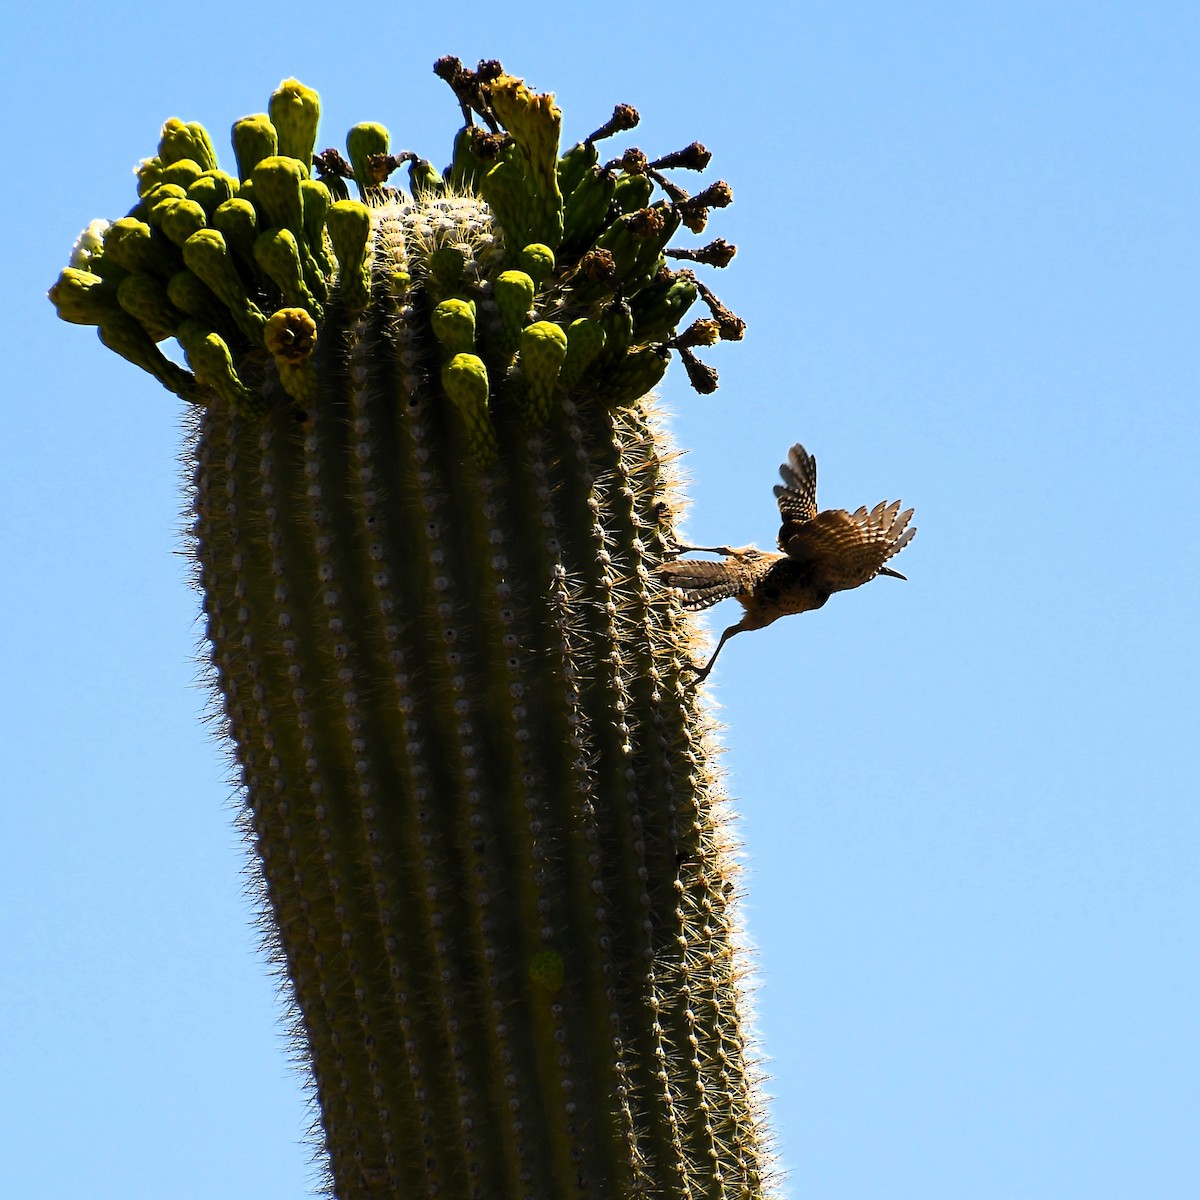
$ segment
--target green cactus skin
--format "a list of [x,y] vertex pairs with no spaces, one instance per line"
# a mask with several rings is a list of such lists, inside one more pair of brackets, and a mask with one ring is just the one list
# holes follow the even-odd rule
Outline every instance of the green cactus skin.
[[[665,269],[661,251],[680,222],[670,208],[588,212],[591,232],[564,243],[561,178],[585,186],[595,149],[558,156],[559,109],[489,63],[476,74],[458,66],[456,92],[511,136],[499,206],[493,173],[463,166],[472,138],[459,134],[457,180],[411,197],[363,178],[365,203],[304,198],[317,95],[288,80],[264,115],[234,125],[239,194],[207,209],[160,176],[203,142],[195,127],[169,121],[158,163],[140,171],[147,216],[89,228],[51,295],[65,320],[98,325],[102,340],[190,402],[194,550],[217,692],[234,751],[264,907],[314,1084],[330,1193],[342,1200],[425,1197],[483,1200],[761,1200],[772,1187],[753,1051],[740,1011],[746,966],[736,933],[733,846],[704,709],[690,680],[697,635],[654,571],[673,539],[672,453],[646,392],[663,374],[675,340],[691,355],[677,324],[698,293],[690,275]],[[356,170],[388,143],[382,126],[359,125],[349,139]],[[154,343],[173,331],[193,371],[174,366]],[[194,211],[213,214],[181,238]]]

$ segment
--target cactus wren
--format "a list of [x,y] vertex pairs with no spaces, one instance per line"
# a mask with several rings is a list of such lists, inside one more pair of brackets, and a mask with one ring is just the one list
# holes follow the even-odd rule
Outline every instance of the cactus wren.
[[742,619],[725,630],[705,667],[696,669],[698,683],[708,677],[724,644],[738,632],[763,628],[783,616],[821,608],[833,592],[855,588],[879,575],[906,578],[883,564],[909,542],[917,530],[906,528],[914,510],[899,511],[901,502],[881,502],[869,511],[864,507],[852,513],[837,508],[818,512],[816,501],[816,460],[796,443],[779,471],[785,484],[774,488],[783,522],[777,539],[782,554],[753,548],[676,546],[676,552],[695,551],[725,555],[724,562],[684,559],[662,563],[658,569],[668,585],[681,591],[685,610],[702,610],[728,597],[736,598],[746,611]]

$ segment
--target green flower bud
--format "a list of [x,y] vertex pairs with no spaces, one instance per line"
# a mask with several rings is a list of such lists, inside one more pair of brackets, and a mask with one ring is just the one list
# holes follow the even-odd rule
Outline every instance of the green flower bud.
[[517,158],[502,158],[480,181],[479,189],[504,232],[507,244],[522,245],[536,239],[537,235],[533,232],[534,218],[530,203],[523,165]]
[[242,333],[253,343],[261,338],[266,317],[250,299],[240,276],[228,252],[226,240],[217,229],[204,229],[196,233],[185,242],[182,248],[184,262],[212,291],[230,312]]
[[144,200],[146,207],[146,220],[154,229],[161,229],[162,218],[168,206],[178,200],[187,200],[187,191],[178,185],[168,184],[159,184],[148,193]]
[[646,174],[622,174],[617,180],[614,189],[613,197],[622,214],[628,214],[649,206],[653,191],[653,182]]
[[268,106],[270,120],[277,132],[279,153],[297,160],[307,169],[311,169],[320,115],[319,94],[314,90],[306,87],[293,77],[283,81],[272,95]]
[[104,239],[105,254],[130,272],[150,272],[165,280],[179,268],[179,260],[175,247],[160,236],[156,237],[152,229],[146,222],[127,217],[113,222],[105,232]]
[[448,355],[473,352],[475,346],[476,308],[474,301],[452,298],[440,302],[434,309],[432,315],[432,328],[437,339]]
[[607,370],[597,381],[597,394],[610,405],[617,406],[631,404],[643,397],[661,381],[669,361],[669,351],[659,347],[644,347],[630,351],[621,363]]
[[238,166],[239,178],[244,181],[250,178],[255,166],[265,158],[278,154],[278,137],[276,129],[267,114],[255,114],[240,119],[233,124],[231,137]]
[[365,308],[370,296],[370,266],[368,254],[371,226],[370,208],[358,201],[344,200],[330,204],[326,218],[326,226],[338,263],[338,287],[342,301],[350,311],[357,312]]
[[160,217],[160,226],[163,233],[179,247],[194,233],[206,227],[207,221],[203,208],[194,201],[185,199],[172,202],[163,207]]
[[216,153],[204,127],[198,123],[185,123],[177,118],[170,118],[162,127],[159,146],[159,157],[164,166],[190,159],[196,163],[199,171],[215,169],[218,164]]
[[301,189],[303,174],[301,164],[295,159],[277,155],[264,158],[254,168],[251,177],[253,182],[255,202],[263,212],[268,224],[289,229],[295,234],[303,235],[303,201]]
[[554,252],[546,245],[539,243],[531,243],[523,248],[518,256],[517,265],[531,277],[538,289],[553,273],[556,265]]
[[481,359],[474,354],[460,353],[453,356],[442,368],[441,377],[444,390],[464,419],[469,447],[476,460],[484,464],[494,461],[498,454],[498,445],[488,409],[489,385],[487,368]]
[[409,163],[409,192],[415,197],[443,193],[445,189],[445,181],[440,173],[427,159],[415,158]]
[[196,178],[187,188],[187,197],[200,204],[209,218],[221,204],[237,195],[239,190],[238,181],[224,171],[214,170],[205,172]]
[[92,272],[69,267],[63,270],[48,294],[61,319],[67,322],[88,325],[97,325],[108,315],[114,311],[120,311],[117,295],[117,288]]
[[106,316],[100,324],[98,332],[101,342],[107,347],[152,375],[164,386],[184,399],[194,403],[207,403],[210,396],[193,375],[168,359],[161,351],[137,319],[118,309]]
[[135,175],[138,181],[137,186],[138,195],[143,198],[158,185],[162,180],[163,163],[159,157],[155,156],[141,161],[135,171]]
[[221,232],[229,249],[244,263],[258,271],[257,262],[254,256],[254,243],[258,235],[258,218],[254,206],[243,198],[237,197],[221,204],[213,214],[213,226]]
[[333,276],[335,264],[329,253],[329,242],[325,229],[327,214],[332,200],[328,187],[322,182],[305,178],[301,183],[301,192],[303,211],[303,229],[305,238],[323,276],[327,278]]
[[458,191],[476,191],[482,172],[492,165],[473,152],[478,137],[485,132],[478,126],[471,124],[462,127],[455,137],[449,179],[451,186]]
[[429,255],[428,267],[431,291],[436,295],[443,295],[459,290],[463,283],[466,261],[464,252],[458,246],[442,246]]
[[154,342],[158,342],[171,335],[185,315],[170,302],[167,290],[161,280],[145,273],[133,273],[123,280],[118,289],[118,299],[121,306],[128,314],[136,318]]
[[191,159],[182,159],[163,167],[161,174],[161,182],[178,185],[186,190],[202,173],[199,164]]
[[582,250],[591,244],[605,223],[615,190],[616,178],[613,173],[594,165],[587,170],[565,203],[563,249]]
[[368,165],[369,158],[376,155],[387,155],[389,146],[389,134],[384,126],[374,123],[361,123],[350,130],[347,136],[347,149],[361,197],[365,199],[369,188],[377,187],[378,183]]
[[561,328],[550,321],[537,321],[522,330],[520,336],[519,363],[521,376],[528,388],[521,407],[522,418],[527,427],[535,429],[545,424],[551,412],[554,392],[568,347],[568,334]]
[[559,159],[557,167],[559,190],[564,197],[568,197],[583,178],[585,173],[598,162],[598,153],[593,142],[587,141],[578,143],[563,154]]
[[605,331],[597,321],[589,318],[580,318],[569,325],[567,331],[567,352],[559,373],[559,383],[566,390],[573,388],[604,348],[606,338]]
[[172,305],[182,313],[197,319],[231,337],[235,336],[235,331],[229,320],[229,314],[212,291],[194,272],[184,269],[173,275],[166,285],[167,294]]
[[594,362],[597,373],[603,371],[624,359],[631,341],[633,329],[633,321],[631,307],[623,300],[615,300],[604,309],[599,318],[599,323],[605,334],[604,349]]
[[525,271],[509,270],[500,273],[494,283],[493,294],[498,307],[505,338],[514,350],[520,333],[528,322],[535,294],[533,279]]
[[213,389],[220,398],[245,415],[254,416],[265,412],[266,407],[261,398],[243,384],[235,369],[229,347],[220,335],[200,321],[189,318],[180,324],[177,337],[185,352],[189,364],[199,382]]
[[293,307],[303,307],[316,317],[320,317],[320,307],[305,282],[303,260],[300,246],[294,234],[288,229],[272,228],[259,235],[254,244],[255,260],[280,290],[286,305]]
[[697,298],[698,290],[694,280],[686,274],[675,275],[667,274],[639,292],[631,305],[634,316],[634,326],[639,342],[665,341],[673,336],[678,325]]

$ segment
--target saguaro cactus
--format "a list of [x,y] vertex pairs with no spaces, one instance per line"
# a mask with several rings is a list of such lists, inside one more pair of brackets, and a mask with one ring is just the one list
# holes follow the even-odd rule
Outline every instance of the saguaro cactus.
[[[717,381],[690,348],[741,335],[742,324],[675,258],[724,266],[733,248],[667,249],[681,224],[696,232],[730,193],[721,183],[690,197],[662,172],[708,165],[700,145],[652,162],[635,149],[602,163],[598,144],[637,123],[630,108],[560,155],[558,107],[490,62],[473,71],[448,58],[435,67],[453,88],[466,119],[445,172],[411,153],[392,154],[382,125],[351,129],[346,152],[315,155],[318,96],[294,80],[281,84],[264,113],[233,125],[237,174],[223,172],[204,129],[172,119],[138,174],[139,201],[126,218],[90,226],[50,294],[65,320],[98,326],[101,339],[190,403],[195,555],[214,672],[243,784],[245,825],[261,868],[263,897],[311,1069],[333,1195],[358,1198],[760,1197],[765,1189],[762,1119],[739,1001],[743,965],[735,935],[730,840],[690,671],[694,633],[652,570],[672,541],[671,457],[648,396],[675,350],[701,392]],[[710,312],[681,333],[680,322],[699,297]],[[173,335],[190,370],[159,350]],[[387,182],[407,165],[408,191]]]

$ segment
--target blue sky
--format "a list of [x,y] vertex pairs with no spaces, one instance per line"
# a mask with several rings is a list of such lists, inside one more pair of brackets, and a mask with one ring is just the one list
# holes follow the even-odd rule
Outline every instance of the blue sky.
[[660,153],[700,138],[737,200],[709,226],[740,252],[711,285],[750,323],[746,341],[707,355],[722,373],[717,394],[698,398],[674,370],[663,390],[694,486],[688,532],[696,541],[770,544],[778,522],[770,490],[788,445],[800,439],[819,457],[822,504],[850,507],[898,497],[915,506],[919,535],[898,564],[910,582],[883,580],[729,645],[713,677],[748,870],[746,911],[760,978],[756,1006],[788,1195],[843,1200],[1190,1199],[1200,1193],[1200,1007],[1196,677],[1199,244],[1200,10],[1173,3],[692,4],[621,11],[580,4],[389,6],[350,17],[300,0],[286,8],[214,2],[199,10],[132,2],[106,15],[76,3],[26,5],[6,18],[4,97],[7,379],[0,419],[0,654],[4,663],[0,907],[5,956],[0,1013],[3,1190],[23,1197],[295,1199],[312,1184],[302,1084],[289,1065],[272,983],[256,950],[225,756],[210,734],[196,665],[200,632],[181,548],[180,403],[55,316],[43,297],[86,221],[126,211],[135,161],[152,152],[165,117],[203,120],[224,152],[228,126],[292,73],[323,93],[323,146],[361,119],[384,121],[397,143],[445,161],[458,110],[429,67],[439,54],[493,58],[558,96],[572,140],[628,100],[643,113],[635,143]]

